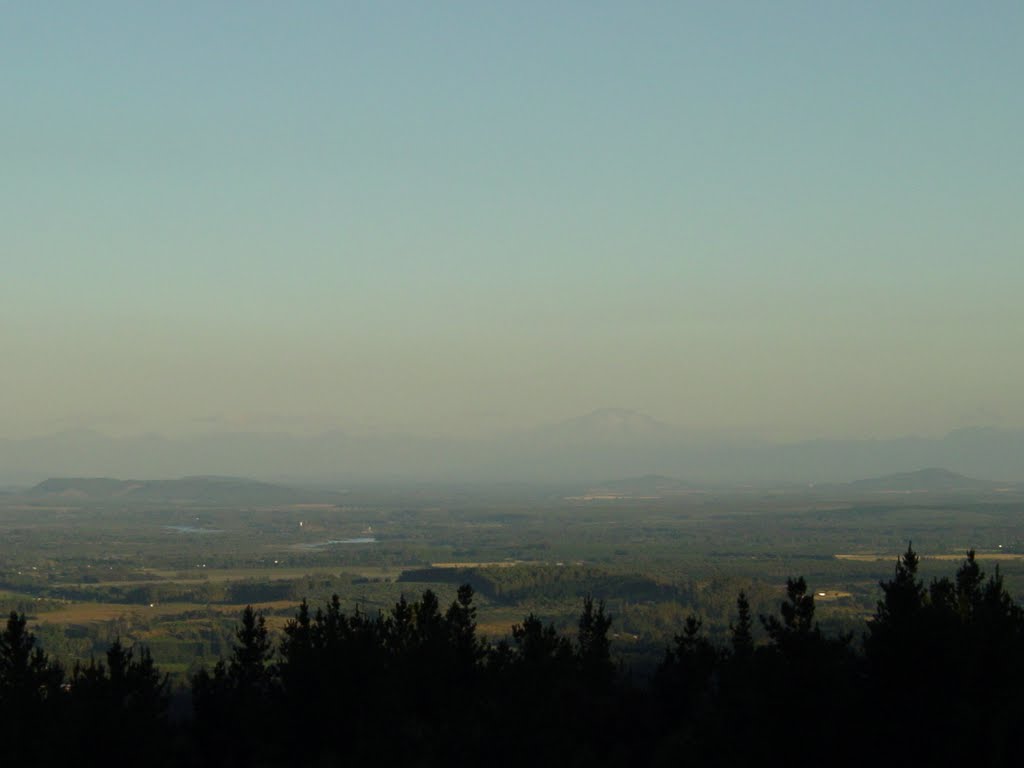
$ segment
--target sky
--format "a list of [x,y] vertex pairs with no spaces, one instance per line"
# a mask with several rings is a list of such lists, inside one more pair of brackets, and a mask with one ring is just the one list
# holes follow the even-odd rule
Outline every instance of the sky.
[[0,2],[0,439],[88,428],[115,434],[266,430],[306,433],[337,429],[464,435],[520,429],[608,407],[628,408],[694,430],[787,439],[935,435],[966,425],[1024,426],[1024,45],[1024,4],[1017,2],[480,3],[346,2]]

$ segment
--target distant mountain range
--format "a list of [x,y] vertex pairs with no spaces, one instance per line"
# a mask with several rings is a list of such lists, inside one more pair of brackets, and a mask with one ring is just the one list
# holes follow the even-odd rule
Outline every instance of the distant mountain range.
[[[166,480],[126,480],[98,477],[63,477],[49,478],[16,495],[17,499],[79,505],[123,503],[129,505],[150,503],[264,507],[303,504],[341,504],[348,494],[338,491],[298,488],[235,477],[193,476]],[[813,486],[789,486],[792,492],[818,494],[841,498],[862,498],[878,494],[984,494],[1024,492],[1024,485],[981,480],[938,468],[926,469],[842,483]],[[586,501],[656,499],[670,498],[726,490],[719,486],[701,486],[663,475],[654,474],[608,481],[585,487],[566,498]]]
[[49,476],[106,477],[176,477],[200,475],[246,476],[285,482],[426,481],[481,482],[511,481],[593,485],[611,478],[659,475],[699,484],[839,483],[933,467],[946,467],[952,472],[989,480],[1024,480],[1024,430],[963,429],[937,439],[910,437],[887,440],[823,440],[783,443],[719,437],[683,430],[627,409],[605,409],[535,429],[483,439],[432,438],[397,434],[355,435],[334,431],[311,437],[274,433],[225,433],[175,439],[154,435],[113,438],[88,430],[24,440],[0,440],[0,484],[31,484]]

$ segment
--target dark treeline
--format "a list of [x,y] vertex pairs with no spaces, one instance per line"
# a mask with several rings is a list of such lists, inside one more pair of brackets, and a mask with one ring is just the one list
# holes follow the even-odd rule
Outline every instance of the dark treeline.
[[532,615],[513,628],[510,639],[488,644],[477,636],[472,588],[464,585],[452,605],[443,608],[430,590],[411,603],[402,598],[388,614],[345,613],[337,598],[313,612],[304,602],[275,645],[259,613],[246,608],[230,656],[192,679],[190,716],[169,717],[169,686],[146,651],[112,645],[105,659],[65,670],[37,647],[23,616],[12,613],[0,638],[0,734],[9,763],[53,764],[58,761],[210,766],[461,765],[859,765],[889,762],[1006,766],[1021,764],[1018,729],[1024,721],[1024,612],[1007,594],[998,571],[987,578],[970,552],[953,577],[921,582],[917,555],[908,547],[883,591],[858,650],[852,636],[827,636],[814,620],[814,600],[803,579],[791,579],[778,614],[754,617],[742,592],[725,646],[708,641],[696,616],[689,617],[651,680],[637,681],[615,661],[608,636],[612,621],[601,604],[586,598],[574,638],[565,636]]

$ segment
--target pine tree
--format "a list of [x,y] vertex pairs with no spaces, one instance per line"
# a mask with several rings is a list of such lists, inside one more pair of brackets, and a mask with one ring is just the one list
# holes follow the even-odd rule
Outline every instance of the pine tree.
[[37,647],[35,637],[28,629],[25,616],[12,611],[0,636],[0,736],[5,746],[5,756],[11,764],[22,762],[42,763],[55,756],[51,752],[60,745],[49,737],[60,714],[61,688],[64,677],[63,669],[57,664],[51,662],[41,648]]
[[0,635],[0,692],[15,696],[26,696],[38,693],[40,686],[52,681],[54,668],[50,665],[45,652],[35,646],[35,636],[28,630],[25,616],[11,610],[4,630]]
[[738,595],[736,603],[738,616],[735,624],[730,623],[729,627],[733,654],[738,659],[747,659],[751,657],[754,649],[753,636],[753,623],[748,598],[743,590]]
[[908,541],[907,550],[897,559],[893,579],[879,583],[883,594],[877,604],[875,614],[868,622],[868,633],[865,639],[865,647],[868,657],[877,665],[887,668],[899,665],[906,667],[910,654],[921,652],[919,638],[924,629],[927,610],[936,603],[917,576],[920,559]]
[[901,624],[913,620],[925,604],[926,595],[925,586],[916,578],[920,559],[912,548],[912,543],[908,543],[907,549],[897,561],[893,579],[887,582],[881,582],[880,586],[883,592],[883,599],[878,603],[874,621],[880,623],[892,623]]
[[457,666],[464,670],[471,669],[483,656],[483,649],[476,637],[476,609],[473,603],[474,591],[468,583],[459,587],[456,599],[448,609],[445,615],[445,622],[448,632],[450,646],[454,654]]
[[973,549],[966,552],[966,558],[957,571],[955,575],[957,602],[957,611],[962,622],[969,623],[972,619],[976,608],[980,602],[984,574],[975,557],[976,553]]
[[273,704],[277,691],[275,670],[269,663],[274,653],[263,615],[250,606],[245,608],[236,631],[231,655],[227,661],[219,660],[212,673],[202,670],[192,679],[192,692],[197,724],[198,738],[206,760],[211,764],[251,764],[253,755],[265,750],[274,743],[269,727],[273,718]]
[[567,639],[559,635],[553,624],[544,625],[540,618],[531,613],[524,619],[523,624],[512,626],[512,635],[515,646],[515,656],[517,664],[520,668],[525,667],[529,670],[540,670],[567,660],[573,653],[572,645]]
[[262,613],[255,611],[250,604],[244,609],[240,625],[236,630],[236,640],[227,668],[227,674],[233,688],[253,694],[266,693],[269,687],[269,675],[268,664],[274,652]]
[[820,632],[814,620],[814,599],[812,594],[808,594],[805,579],[801,577],[795,579],[787,578],[787,600],[780,605],[781,622],[776,616],[761,617],[761,621],[774,644],[781,649],[796,642],[802,643],[807,638],[819,638]]
[[613,619],[606,614],[604,601],[600,601],[595,605],[593,598],[588,594],[584,600],[583,611],[579,619],[576,649],[577,659],[586,685],[601,689],[609,687],[614,677],[615,668],[611,659],[609,631]]

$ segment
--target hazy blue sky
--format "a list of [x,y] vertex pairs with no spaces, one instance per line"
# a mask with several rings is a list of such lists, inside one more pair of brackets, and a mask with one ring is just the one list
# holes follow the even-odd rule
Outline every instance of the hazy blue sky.
[[633,408],[674,424],[786,437],[934,434],[965,424],[1024,425],[1024,8],[1021,2],[559,3],[0,2],[0,438],[89,426],[115,433],[241,428],[310,431],[356,425],[463,434],[556,420],[605,406]]

